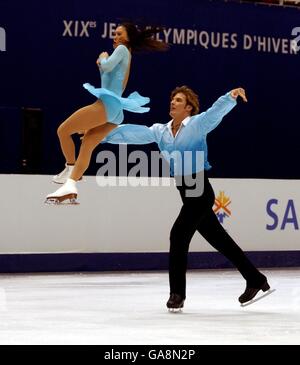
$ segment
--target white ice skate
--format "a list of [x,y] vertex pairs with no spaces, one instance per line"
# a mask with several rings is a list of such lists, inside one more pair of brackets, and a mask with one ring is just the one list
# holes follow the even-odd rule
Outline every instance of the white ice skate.
[[78,192],[76,187],[76,183],[75,181],[71,179],[67,179],[66,183],[52,194],[47,195],[45,203],[50,204],[79,204],[77,200],[77,196]]
[[66,183],[67,179],[70,178],[72,172],[74,168],[74,165],[69,165],[65,164],[65,169],[57,175],[53,176],[52,181],[53,182],[58,184],[62,184]]

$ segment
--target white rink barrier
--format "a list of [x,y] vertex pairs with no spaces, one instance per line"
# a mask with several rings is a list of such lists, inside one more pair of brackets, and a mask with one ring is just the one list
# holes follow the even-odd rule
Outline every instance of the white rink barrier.
[[[164,179],[165,186],[150,186],[158,182],[162,185],[162,179],[135,178],[135,185],[142,183],[149,186],[112,186],[98,187],[95,177],[86,177],[78,184],[80,206],[51,206],[44,204],[45,196],[60,186],[50,182],[52,177],[43,175],[0,175],[1,192],[0,197],[1,223],[0,254],[21,253],[104,253],[167,252],[169,247],[169,232],[181,206],[181,200],[172,179]],[[245,251],[279,251],[300,250],[300,180],[218,179],[210,179],[216,195],[215,209],[224,227]],[[191,252],[214,252],[213,248],[196,232],[190,247]],[[128,178],[122,178],[124,185]]]

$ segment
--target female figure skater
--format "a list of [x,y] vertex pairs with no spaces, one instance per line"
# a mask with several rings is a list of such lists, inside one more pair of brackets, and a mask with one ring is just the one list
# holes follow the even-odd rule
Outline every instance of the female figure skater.
[[[143,106],[150,101],[148,97],[143,97],[137,92],[132,93],[127,98],[123,98],[122,94],[126,87],[129,78],[131,59],[131,53],[137,51],[163,51],[169,49],[166,43],[153,39],[153,35],[159,32],[161,29],[157,27],[148,27],[140,30],[136,25],[127,22],[117,26],[113,42],[114,52],[110,55],[106,52],[100,53],[97,63],[100,69],[101,81],[101,88],[96,89],[91,85],[87,83],[83,85],[90,93],[97,97],[97,101],[92,104],[78,110],[62,123],[57,130],[62,151],[66,161],[65,168],[60,174],[53,176],[53,182],[64,185],[53,193],[48,195],[46,199],[46,203],[53,203],[57,204],[69,199],[71,203],[76,203],[77,193],[76,183],[82,176],[89,165],[92,153],[95,148],[102,140],[107,135],[123,121],[123,109],[133,112],[142,113],[149,111],[150,108]],[[79,132],[84,131],[84,135],[77,160],[75,158],[75,146],[71,135]]]

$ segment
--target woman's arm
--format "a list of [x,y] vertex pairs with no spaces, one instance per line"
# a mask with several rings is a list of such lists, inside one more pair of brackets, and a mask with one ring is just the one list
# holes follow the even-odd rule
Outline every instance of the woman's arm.
[[107,52],[103,52],[101,53],[97,62],[98,63],[100,68],[105,72],[109,72],[113,70],[116,66],[116,65],[120,63],[123,58],[129,57],[129,52],[126,46],[122,45],[119,45],[109,57]]

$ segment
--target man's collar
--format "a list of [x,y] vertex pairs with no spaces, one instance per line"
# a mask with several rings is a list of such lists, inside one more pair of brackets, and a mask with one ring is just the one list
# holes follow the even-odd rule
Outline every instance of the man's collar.
[[189,122],[191,118],[191,116],[189,116],[185,118],[182,122],[182,123],[185,127]]
[[[181,123],[182,124],[185,126],[188,124],[191,118],[191,116],[187,116]],[[170,129],[171,127],[173,120],[173,119],[167,123],[167,125]]]

